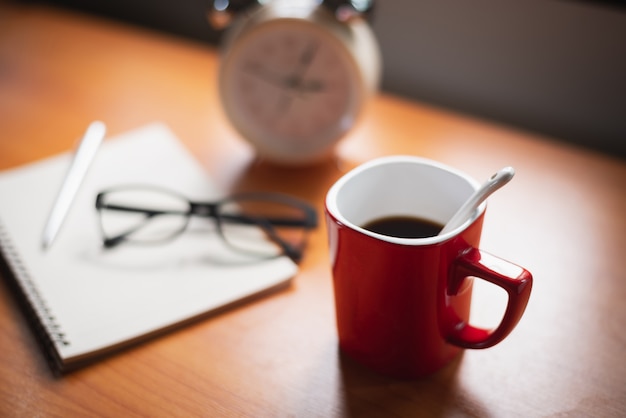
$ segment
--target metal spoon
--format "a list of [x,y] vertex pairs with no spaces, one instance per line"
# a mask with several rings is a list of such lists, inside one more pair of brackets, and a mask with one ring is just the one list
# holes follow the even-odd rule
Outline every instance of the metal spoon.
[[513,178],[515,171],[511,166],[503,168],[494,174],[473,193],[449,220],[438,235],[444,234],[453,230],[461,225],[468,220],[484,200],[497,190],[509,182]]

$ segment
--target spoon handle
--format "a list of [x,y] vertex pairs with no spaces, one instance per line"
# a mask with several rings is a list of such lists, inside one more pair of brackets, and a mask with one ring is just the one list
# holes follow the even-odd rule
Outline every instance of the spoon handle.
[[478,189],[473,193],[467,201],[463,204],[446,224],[439,234],[441,235],[451,231],[458,227],[468,220],[484,200],[494,192],[509,182],[513,177],[516,171],[511,167],[505,167],[494,174]]

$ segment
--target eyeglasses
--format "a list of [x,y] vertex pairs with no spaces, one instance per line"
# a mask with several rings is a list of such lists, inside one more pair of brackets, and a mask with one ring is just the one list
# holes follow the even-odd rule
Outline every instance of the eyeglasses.
[[317,226],[317,215],[315,209],[303,201],[286,195],[273,193],[253,193],[239,194],[217,201],[201,202],[191,201],[176,192],[150,186],[133,186],[105,190],[97,195],[95,205],[100,217],[104,248],[116,247],[122,243],[154,244],[170,240],[181,234],[187,227],[192,216],[214,219],[216,231],[227,245],[238,252],[244,253],[254,257],[273,258],[284,254],[296,262],[300,261],[305,245],[308,231]]

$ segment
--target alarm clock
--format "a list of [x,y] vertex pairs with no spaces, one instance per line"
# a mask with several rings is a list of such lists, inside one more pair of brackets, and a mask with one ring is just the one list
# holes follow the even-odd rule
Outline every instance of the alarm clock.
[[305,0],[238,1],[214,0],[209,19],[217,27],[228,25],[223,40],[218,75],[219,95],[225,114],[238,132],[255,147],[260,157],[273,162],[288,164],[300,164],[318,161],[332,154],[335,145],[355,124],[367,101],[378,87],[381,70],[380,49],[366,18],[372,6],[372,1],[327,1]]

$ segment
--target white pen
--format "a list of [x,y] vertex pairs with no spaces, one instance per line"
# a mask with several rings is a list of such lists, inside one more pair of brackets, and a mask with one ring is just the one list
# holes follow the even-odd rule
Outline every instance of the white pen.
[[99,121],[94,121],[89,126],[79,144],[53,206],[43,232],[42,245],[44,250],[49,248],[61,227],[76,194],[87,172],[106,133],[106,127],[104,123]]

